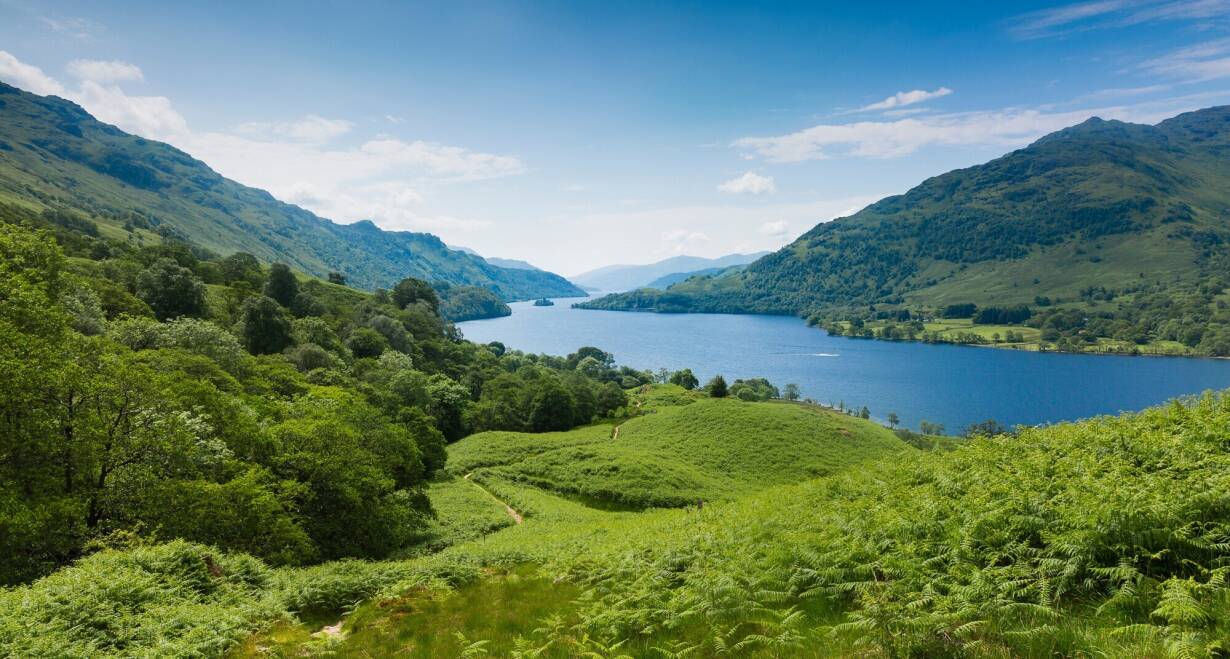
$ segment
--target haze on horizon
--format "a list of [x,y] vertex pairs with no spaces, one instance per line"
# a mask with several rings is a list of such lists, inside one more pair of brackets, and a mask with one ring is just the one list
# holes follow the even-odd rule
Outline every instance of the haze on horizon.
[[545,2],[519,5],[428,3],[409,8],[380,3],[210,6],[0,0],[0,79],[33,92],[64,96],[121,129],[176,145],[228,176],[342,223],[370,219],[385,229],[427,231],[488,256],[522,259],[567,276],[614,263],[647,263],[682,253],[708,257],[778,248],[821,221],[845,214],[950,169],[979,163],[1091,116],[1151,123],[1184,111],[1230,102],[1230,0],[1109,0],[968,7],[939,2],[859,7],[784,3],[758,8],[706,5],[704,11],[645,3],[608,6]]

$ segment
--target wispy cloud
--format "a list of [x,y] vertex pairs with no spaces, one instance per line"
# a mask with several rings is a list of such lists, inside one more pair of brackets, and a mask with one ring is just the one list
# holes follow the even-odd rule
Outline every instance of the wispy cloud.
[[1178,78],[1186,82],[1201,82],[1230,76],[1230,38],[1209,41],[1173,51],[1162,56],[1145,61],[1140,67],[1144,70],[1154,74]]
[[128,82],[145,80],[141,69],[135,65],[126,62],[114,60],[110,61],[77,59],[70,62],[67,67],[69,74],[80,80],[89,80],[102,83]]
[[859,112],[890,110],[920,103],[952,94],[953,90],[946,87],[941,87],[933,91],[919,90],[901,91],[878,102],[867,105],[858,109]]
[[286,122],[247,122],[236,127],[236,131],[242,134],[260,137],[282,137],[311,142],[327,142],[351,131],[354,124],[350,121],[339,119],[328,119],[312,113],[300,119]]
[[790,232],[789,223],[783,220],[762,223],[759,229],[759,233],[763,235],[778,238],[787,236]]
[[776,191],[776,186],[773,178],[761,175],[748,171],[741,176],[727,181],[716,187],[719,191],[729,194],[748,194],[752,195],[771,194]]
[[741,138],[732,144],[750,158],[761,158],[771,162],[794,162],[841,157],[872,158],[893,158],[907,155],[929,146],[981,146],[1016,147],[1025,145],[1048,133],[1079,123],[1093,116],[1139,122],[1152,123],[1177,113],[1198,108],[1213,98],[1224,100],[1230,93],[1214,92],[1210,95],[1189,96],[1130,106],[1115,106],[1055,112],[1018,108],[943,114],[886,121],[864,121],[841,124],[822,124],[784,135]]
[[37,20],[52,31],[78,40],[89,40],[103,30],[102,25],[90,19],[79,17],[68,17],[44,15],[38,15]]
[[1118,28],[1158,21],[1190,21],[1216,19],[1225,19],[1230,12],[1230,0],[1090,0],[1032,12],[1015,17],[1009,21],[1007,28],[1010,34],[1019,39],[1036,39],[1096,29]]

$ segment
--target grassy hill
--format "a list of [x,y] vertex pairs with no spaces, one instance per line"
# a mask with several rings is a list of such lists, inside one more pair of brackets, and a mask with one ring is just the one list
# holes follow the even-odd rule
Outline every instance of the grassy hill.
[[745,403],[741,401],[708,398],[669,384],[658,388],[642,405],[648,413],[619,425],[617,434],[609,425],[541,436],[527,433],[484,433],[471,436],[451,447],[449,472],[472,475],[477,481],[493,478],[531,485],[557,493],[580,496],[582,501],[636,508],[692,505],[699,501],[729,500],[769,486],[796,482],[835,472],[851,465],[876,460],[893,460],[912,450],[882,426],[821,408],[782,402]]
[[[1141,326],[1154,338],[1177,339],[1183,325],[1196,331],[1189,342],[1195,348],[1206,334],[1218,334],[1202,350],[1224,355],[1221,333],[1205,331],[1226,325],[1215,299],[1226,287],[1224,248],[1230,236],[1230,107],[1217,107],[1181,115],[1152,126],[1094,119],[1046,137],[991,162],[931,178],[902,195],[887,198],[851,216],[816,226],[789,245],[741,270],[681,281],[664,291],[636,291],[581,304],[587,308],[659,311],[802,314],[828,320],[903,311],[925,316],[949,304],[1024,305],[1088,309],[1091,302],[1110,302],[1097,312]],[[1164,297],[1195,292],[1200,299],[1170,310],[1155,310]]]
[[[443,484],[453,501],[471,497],[481,506],[446,505],[458,542],[439,554],[403,561],[334,563],[308,568],[269,568],[254,560],[184,543],[105,551],[31,585],[0,593],[0,650],[22,654],[182,654],[289,657],[326,652],[347,656],[661,657],[1028,656],[1214,656],[1230,629],[1226,576],[1230,458],[1222,430],[1230,420],[1230,397],[1212,396],[1134,414],[1026,430],[1019,435],[979,439],[948,453],[915,452],[791,484],[773,484],[730,501],[711,501],[703,508],[606,511],[530,485],[496,478],[482,487],[524,513],[524,523],[493,524],[496,510],[483,492],[460,479]],[[792,408],[725,401],[728,410],[780,411]],[[318,631],[341,620],[336,632]]]
[[546,296],[580,296],[585,294],[560,276],[541,271],[494,266],[478,256],[450,249],[433,234],[384,231],[367,221],[346,225],[335,224],[296,206],[282,203],[263,190],[247,187],[219,175],[202,162],[166,144],[133,136],[94,119],[79,106],[57,97],[39,97],[0,82],[0,205],[8,206],[6,213],[54,211],[89,220],[109,238],[172,236],[221,255],[245,251],[266,262],[284,262],[301,271],[321,277],[332,271],[343,273],[352,284],[365,288],[389,287],[406,276],[488,288],[505,300],[531,299]]

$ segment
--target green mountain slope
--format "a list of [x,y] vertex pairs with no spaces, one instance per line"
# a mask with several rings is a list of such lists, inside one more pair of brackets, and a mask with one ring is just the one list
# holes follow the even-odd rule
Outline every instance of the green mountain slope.
[[267,262],[280,261],[319,277],[331,271],[342,272],[356,287],[388,287],[407,276],[491,289],[506,301],[547,296],[581,296],[585,293],[560,276],[540,271],[498,267],[475,255],[452,250],[433,234],[384,231],[367,221],[341,226],[296,206],[282,203],[266,192],[228,180],[189,155],[163,143],[142,139],[96,120],[77,105],[56,97],[40,97],[0,83],[0,202],[35,210],[65,210],[82,212],[113,237],[122,237],[123,227],[149,228],[224,255],[243,250]]
[[1089,287],[1104,289],[1111,300],[1127,301],[1145,291],[1173,291],[1191,287],[1221,270],[1220,248],[1230,237],[1230,108],[1218,107],[1182,115],[1153,126],[1092,119],[985,164],[936,176],[902,195],[887,198],[854,215],[818,225],[787,246],[737,272],[680,282],[663,292],[637,291],[581,305],[593,308],[668,311],[836,314],[873,304],[918,310],[956,303],[995,304],[1032,304],[1039,295],[1058,302],[1078,301]]

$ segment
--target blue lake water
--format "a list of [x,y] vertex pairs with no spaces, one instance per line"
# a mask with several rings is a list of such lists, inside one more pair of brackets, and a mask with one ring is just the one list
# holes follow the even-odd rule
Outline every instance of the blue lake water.
[[951,433],[970,423],[992,418],[1006,425],[1050,423],[1148,407],[1176,397],[1230,387],[1230,360],[1075,355],[832,337],[794,317],[711,314],[651,314],[571,309],[572,299],[558,299],[553,307],[534,307],[530,302],[513,304],[510,317],[459,323],[466,338],[480,342],[500,341],[510,348],[531,352],[563,355],[590,344],[614,354],[618,363],[646,370],[691,368],[703,382],[719,372],[728,379],[763,376],[779,386],[796,382],[804,395],[822,402],[869,408],[876,419],[895,411],[905,425],[916,429],[921,419],[944,424]]

